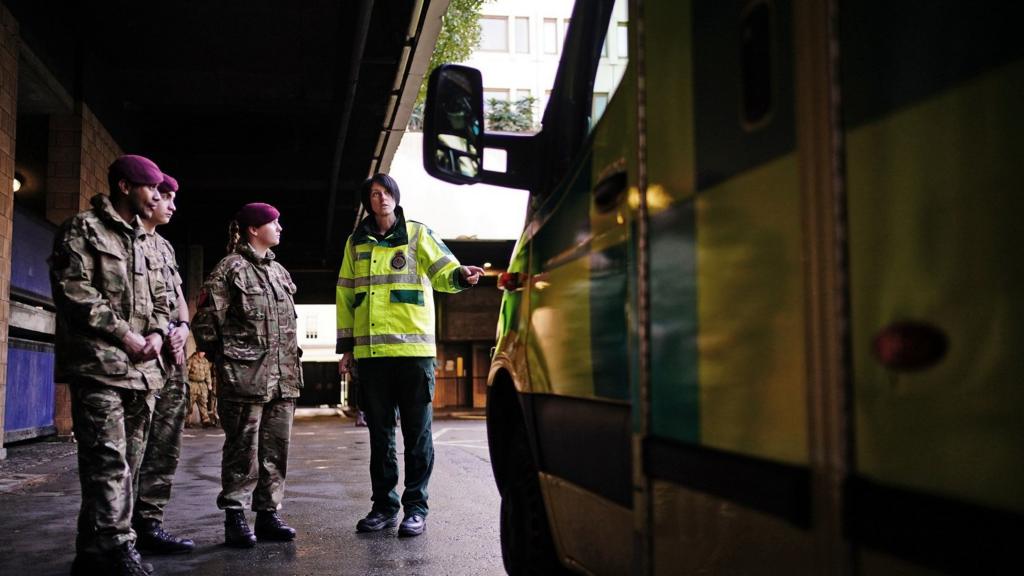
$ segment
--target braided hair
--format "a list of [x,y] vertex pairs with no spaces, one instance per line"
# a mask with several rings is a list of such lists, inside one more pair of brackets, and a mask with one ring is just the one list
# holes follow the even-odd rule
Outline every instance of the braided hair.
[[234,253],[242,241],[239,223],[235,220],[231,220],[229,224],[228,231],[229,240],[226,249],[228,254]]

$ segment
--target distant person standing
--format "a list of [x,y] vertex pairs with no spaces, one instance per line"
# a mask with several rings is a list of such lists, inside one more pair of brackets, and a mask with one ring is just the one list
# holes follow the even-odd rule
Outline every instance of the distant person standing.
[[206,360],[204,351],[196,351],[190,357],[188,361],[189,396],[188,413],[191,413],[193,405],[197,408],[200,419],[200,426],[205,427],[213,426],[209,409],[209,397],[212,387],[212,373],[210,363]]
[[176,210],[175,198],[178,191],[178,182],[167,174],[158,188],[161,198],[151,217],[142,219],[142,227],[155,239],[165,283],[168,287],[167,300],[171,319],[169,334],[163,350],[163,362],[167,370],[165,382],[157,396],[146,449],[136,482],[137,491],[132,524],[138,536],[136,547],[141,551],[154,554],[184,553],[194,550],[194,541],[180,538],[163,530],[164,510],[170,498],[174,475],[179,463],[184,422],[187,414],[187,385],[184,373],[185,347],[189,332],[189,314],[186,301],[181,289],[182,283],[174,249],[166,239],[156,232],[156,227],[169,223]]
[[[271,248],[280,242],[279,210],[268,204],[251,203],[239,210],[229,228],[228,255],[219,262],[207,279],[200,295],[193,329],[197,346],[212,357],[219,379],[219,415],[225,435],[222,462],[222,490],[217,499],[217,506],[225,511],[225,543],[233,547],[253,547],[257,540],[287,541],[295,538],[296,531],[285,524],[278,514],[284,495],[290,437],[296,399],[302,386],[302,376],[296,332],[295,285],[286,269],[277,262]],[[257,512],[254,535],[245,518],[244,507],[251,494],[251,508]]]
[[[368,515],[357,523],[358,532],[372,532],[395,526],[400,506],[406,511],[399,529],[399,536],[416,536],[423,532],[426,525],[428,486],[434,460],[431,430],[435,359],[433,290],[454,293],[476,284],[485,270],[475,266],[461,266],[441,240],[425,225],[404,219],[397,182],[387,174],[378,174],[365,181],[361,189],[361,201],[368,215],[347,240],[336,290],[337,336],[336,352],[343,355],[338,368],[343,375],[358,366],[360,409],[364,410],[370,434],[372,507]],[[395,432],[397,407],[405,446],[405,489],[400,501],[395,489],[398,479]]]
[[56,233],[50,262],[50,279],[57,312],[56,349],[57,378],[70,383],[73,424],[78,450],[78,466],[82,497],[72,574],[109,574],[141,576],[148,573],[135,549],[136,534],[131,525],[134,499],[133,484],[144,450],[157,390],[164,386],[165,376],[160,359],[169,324],[168,294],[156,241],[142,229],[139,218],[151,218],[161,198],[157,188],[164,175],[154,162],[141,156],[127,155],[117,158],[108,169],[109,196],[98,194],[91,199],[92,208],[67,220]]

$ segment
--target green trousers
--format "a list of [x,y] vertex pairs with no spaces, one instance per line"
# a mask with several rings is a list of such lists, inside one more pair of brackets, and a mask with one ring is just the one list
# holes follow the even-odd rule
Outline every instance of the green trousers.
[[[396,515],[401,505],[407,514],[427,514],[428,485],[434,462],[431,424],[435,361],[434,357],[386,358],[362,359],[358,361],[360,384],[359,406],[364,411],[369,430],[371,451],[370,466],[373,509],[388,515]],[[404,444],[405,488],[400,501],[395,489],[398,481],[398,465],[396,453],[396,409],[399,414]]]

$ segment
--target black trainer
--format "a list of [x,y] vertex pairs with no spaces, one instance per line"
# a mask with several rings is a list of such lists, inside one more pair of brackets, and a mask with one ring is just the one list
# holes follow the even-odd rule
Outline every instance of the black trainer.
[[399,528],[398,534],[400,537],[417,536],[424,532],[426,524],[424,516],[418,513],[412,513],[406,515],[402,521]]
[[255,534],[258,540],[265,541],[292,541],[296,536],[296,531],[285,523],[280,517],[276,511],[258,511],[255,523]]
[[233,509],[227,509],[225,521],[225,544],[230,547],[241,548],[250,548],[256,546],[256,538],[248,524],[243,510]]
[[397,514],[389,516],[373,509],[367,516],[359,521],[356,527],[358,532],[372,532],[379,531],[385,528],[396,526],[398,523]]
[[135,530],[137,532],[136,549],[151,554],[171,554],[191,552],[195,546],[193,540],[180,538],[166,532],[159,521],[151,519],[146,519],[136,523]]

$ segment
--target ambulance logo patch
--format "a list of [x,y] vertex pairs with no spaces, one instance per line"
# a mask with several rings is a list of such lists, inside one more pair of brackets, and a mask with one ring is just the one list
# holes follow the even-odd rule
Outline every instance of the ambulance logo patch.
[[390,264],[393,269],[398,270],[403,270],[406,266],[406,258],[404,252],[398,251],[391,260]]

